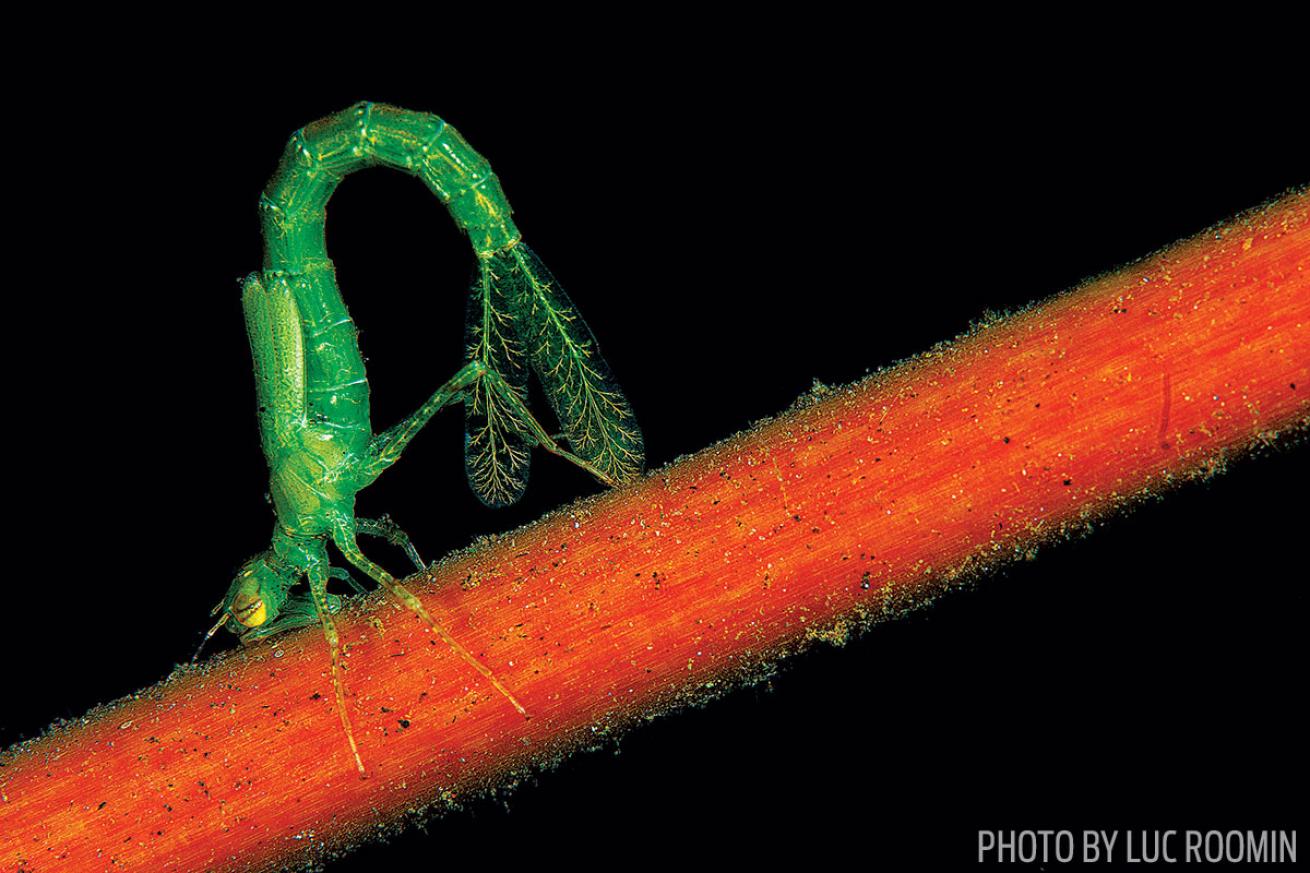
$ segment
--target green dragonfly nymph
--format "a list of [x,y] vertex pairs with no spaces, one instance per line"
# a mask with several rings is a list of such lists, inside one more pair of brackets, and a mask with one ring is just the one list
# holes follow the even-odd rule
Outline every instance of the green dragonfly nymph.
[[[355,496],[395,462],[422,427],[442,408],[460,402],[466,416],[465,467],[470,488],[490,507],[509,505],[523,495],[533,446],[561,455],[610,486],[639,476],[645,463],[642,437],[629,404],[600,355],[595,338],[553,276],[521,239],[495,173],[455,130],[434,115],[363,102],[295,132],[262,199],[265,267],[244,279],[243,305],[255,372],[262,446],[270,472],[270,493],[277,517],[270,548],[245,562],[214,614],[221,615],[206,638],[225,625],[247,643],[317,622],[329,644],[336,706],[358,770],[365,773],[345,706],[339,638],[332,617],[342,602],[327,590],[329,578],[341,578],[359,590],[346,568],[330,566],[327,543],[424,621],[522,713],[528,714],[509,689],[434,621],[414,594],[359,549],[359,534],[384,537],[402,547],[420,570],[425,567],[406,535],[389,519],[367,520],[355,516]],[[465,332],[467,363],[410,416],[378,434],[370,421],[369,388],[355,326],[343,302],[325,246],[325,206],[341,180],[352,172],[379,164],[416,175],[434,192],[472,243],[478,267],[467,301]],[[535,373],[557,418],[567,449],[556,443],[525,405],[529,373]]]

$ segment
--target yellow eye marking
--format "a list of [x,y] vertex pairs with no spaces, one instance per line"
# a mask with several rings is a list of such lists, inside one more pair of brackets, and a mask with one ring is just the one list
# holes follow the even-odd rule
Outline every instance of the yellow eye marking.
[[267,610],[263,600],[257,598],[240,606],[235,600],[233,606],[233,615],[240,624],[247,627],[257,627],[263,624],[267,619]]

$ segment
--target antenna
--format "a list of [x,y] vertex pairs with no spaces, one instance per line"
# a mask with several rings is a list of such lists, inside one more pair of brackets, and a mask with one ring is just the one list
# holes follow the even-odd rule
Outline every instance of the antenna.
[[223,616],[208,630],[192,658],[190,664],[195,664],[204,646],[215,633],[228,621],[231,616],[231,612],[225,612]]

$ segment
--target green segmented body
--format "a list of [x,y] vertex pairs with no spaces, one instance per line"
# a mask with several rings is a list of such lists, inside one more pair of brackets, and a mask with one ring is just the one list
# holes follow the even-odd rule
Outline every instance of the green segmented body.
[[344,304],[325,245],[326,204],[342,180],[352,172],[380,164],[417,175],[447,206],[456,222],[469,235],[475,251],[482,257],[518,242],[521,238],[510,217],[511,210],[487,162],[450,126],[435,116],[365,103],[306,126],[291,137],[278,169],[261,198],[265,245],[265,271],[304,277],[296,295],[311,351],[306,372],[309,416],[340,429],[354,451],[362,452],[371,436],[367,379],[353,323]]
[[[368,521],[354,516],[355,495],[397,460],[414,435],[444,406],[463,401],[466,411],[465,468],[472,489],[489,506],[512,504],[526,488],[531,448],[536,444],[565,457],[610,485],[639,475],[644,458],[641,436],[629,406],[599,354],[594,337],[556,281],[522,240],[494,172],[454,129],[435,116],[364,102],[294,133],[276,173],[261,198],[265,244],[264,270],[245,279],[243,303],[255,370],[262,446],[270,469],[270,491],[277,515],[272,547],[246,563],[216,611],[224,614],[209,634],[232,618],[244,642],[319,621],[330,645],[337,706],[358,767],[363,772],[346,711],[339,670],[339,646],[332,617],[340,601],[325,591],[328,577],[350,578],[344,570],[329,567],[326,546],[330,538],[346,558],[414,611],[521,710],[518,700],[433,621],[415,597],[358,549],[357,533],[381,535],[402,546],[422,570],[409,539],[387,519]],[[416,413],[380,434],[372,431],[367,378],[355,327],[344,304],[325,245],[326,204],[342,179],[351,172],[380,164],[416,175],[439,197],[472,244],[480,267],[468,295],[465,328],[467,366],[441,386]],[[536,372],[572,450],[561,449],[527,410],[525,402],[529,370]],[[308,576],[309,595],[292,596],[291,588]]]
[[[382,165],[416,175],[439,197],[472,244],[481,268],[469,295],[466,334],[469,358],[500,374],[521,398],[526,395],[527,363],[536,371],[573,451],[615,481],[639,473],[645,456],[635,417],[596,349],[595,339],[551,274],[522,242],[499,182],[488,163],[451,126],[435,116],[377,104],[363,103],[305,127],[292,136],[276,173],[261,199],[266,247],[265,275],[290,275],[306,334],[307,416],[339,432],[351,451],[362,453],[371,437],[367,380],[354,326],[343,302],[325,246],[326,204],[343,177],[359,169]],[[483,502],[496,506],[515,502],[526,486],[530,440],[510,424],[515,417],[489,385],[481,385],[467,406],[468,432],[466,463],[470,483]]]

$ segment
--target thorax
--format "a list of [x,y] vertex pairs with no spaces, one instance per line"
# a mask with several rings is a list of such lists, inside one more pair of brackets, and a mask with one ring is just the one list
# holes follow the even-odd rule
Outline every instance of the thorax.
[[362,456],[333,429],[310,424],[302,429],[289,445],[280,446],[270,459],[270,491],[281,527],[302,536],[322,536],[331,532],[333,521],[342,516],[353,516],[355,495],[365,483],[362,479]]

